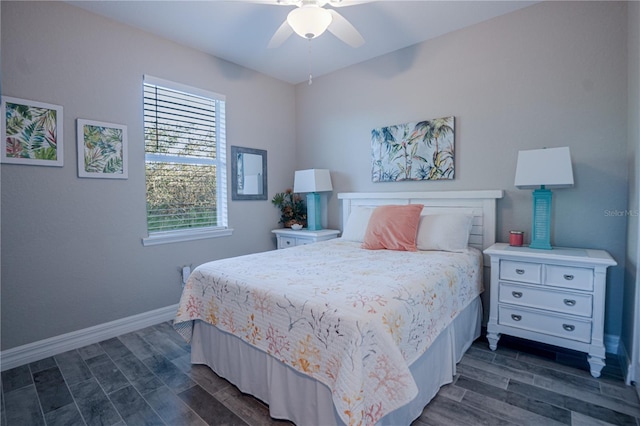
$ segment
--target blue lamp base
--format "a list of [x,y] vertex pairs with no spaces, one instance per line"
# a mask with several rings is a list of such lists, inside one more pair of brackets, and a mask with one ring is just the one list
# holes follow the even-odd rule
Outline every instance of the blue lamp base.
[[322,230],[321,219],[321,214],[320,193],[313,193],[308,193],[306,197],[307,207],[307,230]]
[[543,186],[539,189],[533,191],[533,215],[532,230],[530,248],[550,250],[553,248],[550,243],[551,223],[551,214],[552,192]]

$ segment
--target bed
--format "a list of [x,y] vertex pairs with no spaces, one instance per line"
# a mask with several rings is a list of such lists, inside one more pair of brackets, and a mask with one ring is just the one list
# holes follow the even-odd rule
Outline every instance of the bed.
[[[474,340],[479,337],[482,318],[483,249],[495,242],[495,200],[502,197],[502,191],[449,191],[445,192],[341,193],[343,233],[341,238],[308,245],[214,261],[201,265],[192,272],[183,292],[173,327],[192,345],[191,363],[207,365],[242,390],[268,403],[271,417],[290,420],[298,425],[367,424],[409,424],[416,419],[441,386],[452,381],[457,363]],[[379,219],[382,210],[394,212],[391,221],[397,221],[398,213],[411,211],[411,218],[401,221],[417,224],[416,250],[388,249],[364,249],[372,240],[372,223],[380,224],[382,231],[395,226]],[[461,234],[465,235],[464,246],[450,244]]]

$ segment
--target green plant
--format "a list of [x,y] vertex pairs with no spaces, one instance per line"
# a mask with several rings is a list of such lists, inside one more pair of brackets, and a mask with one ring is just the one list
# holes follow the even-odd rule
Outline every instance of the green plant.
[[307,215],[306,214],[306,205],[303,198],[298,194],[293,193],[292,189],[288,189],[284,192],[275,194],[271,202],[281,211],[281,217],[279,223],[283,223],[285,227],[291,227],[292,224],[299,224],[306,226]]

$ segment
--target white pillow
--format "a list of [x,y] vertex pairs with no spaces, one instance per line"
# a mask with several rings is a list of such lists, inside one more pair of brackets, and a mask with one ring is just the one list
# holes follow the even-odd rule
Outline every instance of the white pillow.
[[363,242],[364,238],[371,215],[374,209],[370,207],[354,206],[351,211],[343,232],[342,235],[342,239],[357,242]]
[[431,214],[422,216],[419,224],[417,238],[417,246],[418,250],[436,250],[457,252],[465,250],[468,245],[469,235],[471,230],[473,217],[471,215],[455,214]]

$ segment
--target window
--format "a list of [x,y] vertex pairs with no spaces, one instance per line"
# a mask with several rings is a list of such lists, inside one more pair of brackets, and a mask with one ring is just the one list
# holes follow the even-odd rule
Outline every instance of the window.
[[148,76],[144,77],[144,124],[147,220],[148,238],[143,239],[144,245],[204,238],[232,234],[227,225],[225,110],[225,98],[221,95]]

